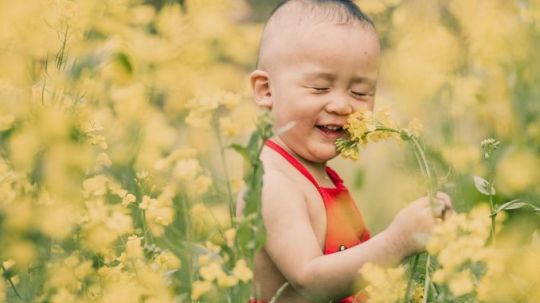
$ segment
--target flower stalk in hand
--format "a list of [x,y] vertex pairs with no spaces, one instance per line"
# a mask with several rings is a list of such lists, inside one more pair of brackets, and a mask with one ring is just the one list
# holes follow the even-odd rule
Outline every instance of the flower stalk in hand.
[[[412,147],[420,169],[427,182],[427,195],[430,202],[431,208],[435,217],[444,218],[446,206],[435,199],[435,195],[437,187],[435,177],[432,172],[426,157],[424,149],[419,138],[419,134],[422,128],[421,124],[417,119],[413,119],[406,128],[401,128],[392,120],[388,109],[384,108],[374,112],[366,110],[361,110],[354,113],[349,116],[345,129],[348,135],[343,138],[339,138],[336,142],[336,146],[338,151],[343,157],[355,160],[359,159],[359,148],[365,146],[369,143],[377,142],[388,139],[395,139],[404,141],[409,143]],[[430,283],[431,283],[429,272],[430,259],[428,254],[426,261],[426,269],[424,285],[424,301],[427,300]],[[405,296],[405,302],[408,302],[413,274],[415,271],[419,255],[416,255],[412,264],[411,273]]]

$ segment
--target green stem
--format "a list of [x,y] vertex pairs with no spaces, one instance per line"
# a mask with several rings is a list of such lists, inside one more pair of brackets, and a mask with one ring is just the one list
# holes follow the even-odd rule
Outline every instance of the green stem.
[[[20,297],[18,298],[22,299],[22,297],[15,286],[15,285],[12,280],[11,277],[6,277],[6,278],[10,285],[13,289],[17,297]],[[0,264],[3,271],[5,274],[7,271],[3,264]]]
[[234,227],[235,210],[234,200],[232,196],[232,191],[230,185],[230,179],[228,171],[227,162],[225,154],[225,151],[222,138],[217,119],[214,119],[214,129],[218,142],[221,160],[226,181],[226,187],[228,199],[229,209],[229,213],[230,225]]
[[[428,190],[427,194],[429,202],[433,211],[436,206],[435,201],[436,183],[430,169],[424,150],[422,146],[416,137],[412,135],[407,135],[406,137],[412,144],[416,159],[421,170],[428,183]],[[425,254],[427,255],[426,262],[426,266],[424,290],[424,296],[423,303],[427,302],[427,297],[429,293],[430,278],[429,274],[430,258],[429,254]],[[412,269],[411,276],[408,283],[407,290],[405,297],[405,302],[407,303],[410,295],[410,285],[412,281],[413,276],[416,269],[416,263]],[[397,133],[403,137],[403,133],[399,130],[383,127],[378,127],[376,131],[385,131]],[[419,258],[418,254],[415,258]]]
[[488,153],[487,162],[487,170],[488,168],[487,178],[489,195],[489,199],[491,218],[491,227],[490,236],[488,241],[494,245],[496,244],[495,234],[496,230],[496,219],[497,213],[495,213],[495,204],[493,199],[494,195],[493,196],[492,191],[494,184],[494,166],[492,154],[492,149],[485,152]]
[[430,265],[430,256],[431,255],[427,254],[426,264],[425,273],[424,290],[423,299],[422,303],[427,303],[429,292],[429,287],[431,282],[430,279],[430,275],[429,271]]
[[405,295],[403,303],[404,302],[405,303],[409,302],[412,283],[414,279],[414,274],[416,270],[416,268],[418,264],[420,254],[416,254],[413,258],[412,265],[410,270],[410,274],[409,279],[408,281]]

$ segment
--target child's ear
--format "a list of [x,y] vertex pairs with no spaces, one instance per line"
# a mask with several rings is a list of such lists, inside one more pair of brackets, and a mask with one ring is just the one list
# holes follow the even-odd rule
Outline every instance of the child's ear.
[[255,98],[255,102],[256,102],[258,106],[268,109],[272,109],[273,102],[272,101],[272,93],[271,89],[270,78],[267,72],[260,70],[256,70],[251,73],[250,78],[250,82],[253,93]]

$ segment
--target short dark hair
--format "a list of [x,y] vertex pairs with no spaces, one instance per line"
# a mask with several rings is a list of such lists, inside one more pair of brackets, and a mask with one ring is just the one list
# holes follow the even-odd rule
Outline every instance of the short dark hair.
[[[371,18],[361,10],[359,6],[355,2],[351,0],[302,0],[299,2],[305,2],[311,4],[315,6],[324,5],[334,5],[341,9],[341,11],[345,13],[346,20],[339,20],[343,23],[348,23],[351,18],[358,21],[367,23],[376,28]],[[300,0],[282,0],[274,9],[270,15],[270,19],[281,7],[290,2]]]

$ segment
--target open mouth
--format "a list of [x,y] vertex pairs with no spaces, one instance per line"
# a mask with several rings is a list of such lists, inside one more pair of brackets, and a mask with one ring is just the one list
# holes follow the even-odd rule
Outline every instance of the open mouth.
[[321,133],[327,137],[333,138],[337,138],[343,135],[344,134],[344,130],[342,126],[338,125],[334,125],[328,124],[330,125],[315,125],[315,127],[321,131]]

